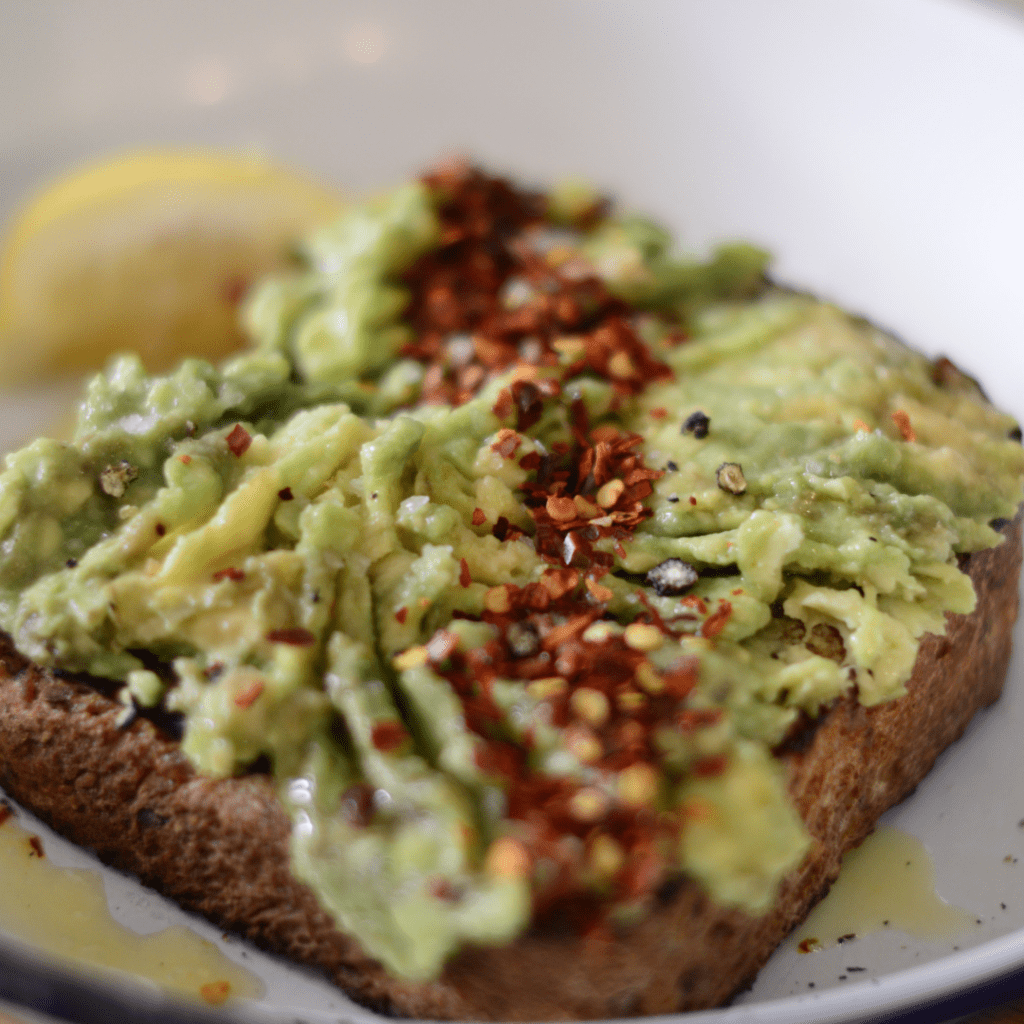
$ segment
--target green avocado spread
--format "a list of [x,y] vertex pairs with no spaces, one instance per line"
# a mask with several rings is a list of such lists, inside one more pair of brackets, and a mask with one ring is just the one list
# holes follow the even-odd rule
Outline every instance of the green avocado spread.
[[250,348],[220,366],[189,359],[169,376],[148,376],[135,356],[120,357],[88,385],[71,444],[41,438],[8,458],[0,482],[0,625],[33,662],[122,682],[124,702],[183,715],[183,750],[204,775],[269,771],[293,822],[293,867],[345,930],[400,977],[431,979],[463,945],[507,943],[544,915],[573,913],[580,927],[630,927],[675,875],[694,877],[718,903],[763,913],[809,844],[773,750],[843,695],[873,706],[903,694],[923,633],[943,633],[947,612],[970,613],[975,593],[956,556],[1001,543],[993,522],[1016,515],[1024,463],[1018,426],[947,360],[931,361],[836,307],[765,284],[765,254],[744,244],[724,246],[705,262],[675,256],[666,233],[643,219],[616,216],[581,184],[533,194],[466,168],[448,168],[348,212],[299,244],[295,269],[256,285],[242,310]]

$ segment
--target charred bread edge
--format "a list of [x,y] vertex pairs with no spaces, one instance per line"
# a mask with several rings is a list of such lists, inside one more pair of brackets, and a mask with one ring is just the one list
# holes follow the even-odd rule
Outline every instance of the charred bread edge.
[[582,937],[570,930],[533,930],[505,948],[469,948],[458,955],[435,983],[415,984],[393,978],[335,927],[312,893],[291,875],[288,864],[289,823],[266,778],[255,776],[216,781],[197,776],[175,743],[142,718],[120,730],[115,722],[123,706],[88,685],[56,676],[25,661],[3,636],[0,645],[0,782],[5,792],[72,840],[190,909],[286,958],[322,970],[355,999],[372,1009],[414,1017],[505,1020],[584,1019],[692,1010],[719,1005],[750,984],[776,947],[830,888],[844,852],[863,841],[883,812],[912,792],[942,750],[961,735],[974,713],[999,698],[1009,660],[1021,561],[1021,515],[1004,527],[1003,545],[962,558],[979,598],[972,615],[950,615],[946,637],[924,637],[906,697],[868,709],[849,698],[838,702],[784,755],[792,795],[814,841],[805,863],[785,880],[773,910],[760,919],[714,905],[687,879],[662,887],[649,918],[619,934]]

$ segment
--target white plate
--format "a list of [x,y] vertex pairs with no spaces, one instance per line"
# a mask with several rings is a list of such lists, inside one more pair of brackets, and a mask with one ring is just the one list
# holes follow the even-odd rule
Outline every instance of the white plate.
[[[634,206],[658,215],[694,249],[725,237],[749,237],[777,252],[776,274],[864,312],[928,352],[945,353],[982,378],[992,398],[1024,419],[1024,187],[1024,20],[1002,7],[959,0],[675,0],[624,3],[338,2],[307,0],[300,5],[206,0],[5,3],[0,10],[0,220],[43,178],[74,162],[126,145],[203,143],[265,150],[358,190],[396,181],[454,148],[541,181],[566,172],[585,173]],[[837,981],[851,947],[805,956],[782,950],[733,1008],[686,1017],[686,1024],[852,1021],[922,1003],[1024,965],[1024,890],[1008,855],[1024,857],[1023,814],[1024,662],[1016,658],[1008,694],[995,711],[983,715],[891,821],[921,838],[934,856],[942,896],[975,912],[983,923],[956,944],[904,943],[890,935],[858,941],[856,963],[871,968],[864,981]],[[271,1002],[304,1006],[308,1019],[338,1019],[325,989],[305,990],[284,970],[271,985]],[[43,395],[0,406],[0,434],[22,436]]]

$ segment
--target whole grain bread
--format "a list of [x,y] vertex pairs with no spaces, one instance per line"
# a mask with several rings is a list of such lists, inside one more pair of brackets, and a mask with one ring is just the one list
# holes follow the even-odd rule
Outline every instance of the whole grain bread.
[[950,615],[946,637],[926,636],[905,698],[868,709],[849,698],[839,702],[780,753],[790,772],[790,791],[814,841],[804,864],[784,881],[773,911],[758,919],[713,905],[695,884],[683,878],[661,889],[654,911],[641,923],[617,933],[583,937],[550,921],[504,948],[469,948],[451,961],[438,982],[417,985],[394,979],[335,926],[310,891],[289,873],[287,848],[289,823],[266,778],[254,775],[219,782],[197,776],[173,740],[145,719],[118,729],[122,706],[87,681],[63,678],[27,663],[4,637],[0,645],[0,786],[66,836],[180,903],[270,950],[324,972],[359,1002],[382,1011],[424,1018],[515,1020],[582,1019],[671,1012],[718,1006],[748,985],[782,939],[826,892],[838,873],[841,856],[868,836],[880,814],[913,791],[943,749],[958,738],[976,711],[998,699],[1009,659],[1021,556],[1021,521],[1006,524],[1003,545],[962,559],[978,594],[977,608],[970,616]]

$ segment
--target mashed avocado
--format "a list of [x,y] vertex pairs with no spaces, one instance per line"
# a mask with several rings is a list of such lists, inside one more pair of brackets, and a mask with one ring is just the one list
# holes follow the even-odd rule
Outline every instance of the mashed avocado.
[[902,694],[924,632],[943,632],[946,612],[970,612],[975,596],[956,556],[1001,542],[990,522],[1016,514],[1024,465],[1019,429],[948,362],[933,363],[835,307],[764,285],[764,254],[746,245],[725,246],[705,263],[674,257],[665,234],[644,220],[612,218],[596,196],[577,187],[542,197],[459,167],[435,174],[349,213],[302,243],[302,269],[263,282],[246,303],[250,350],[218,367],[192,359],[166,377],[147,377],[136,357],[122,357],[89,384],[72,444],[43,439],[8,457],[0,483],[0,624],[34,662],[125,682],[127,698],[184,715],[184,750],[201,772],[220,777],[268,764],[294,822],[293,866],[346,930],[398,975],[430,979],[462,944],[506,942],[549,913],[632,922],[674,872],[689,872],[721,903],[763,913],[808,844],[772,751],[798,722],[849,692],[869,706]]

